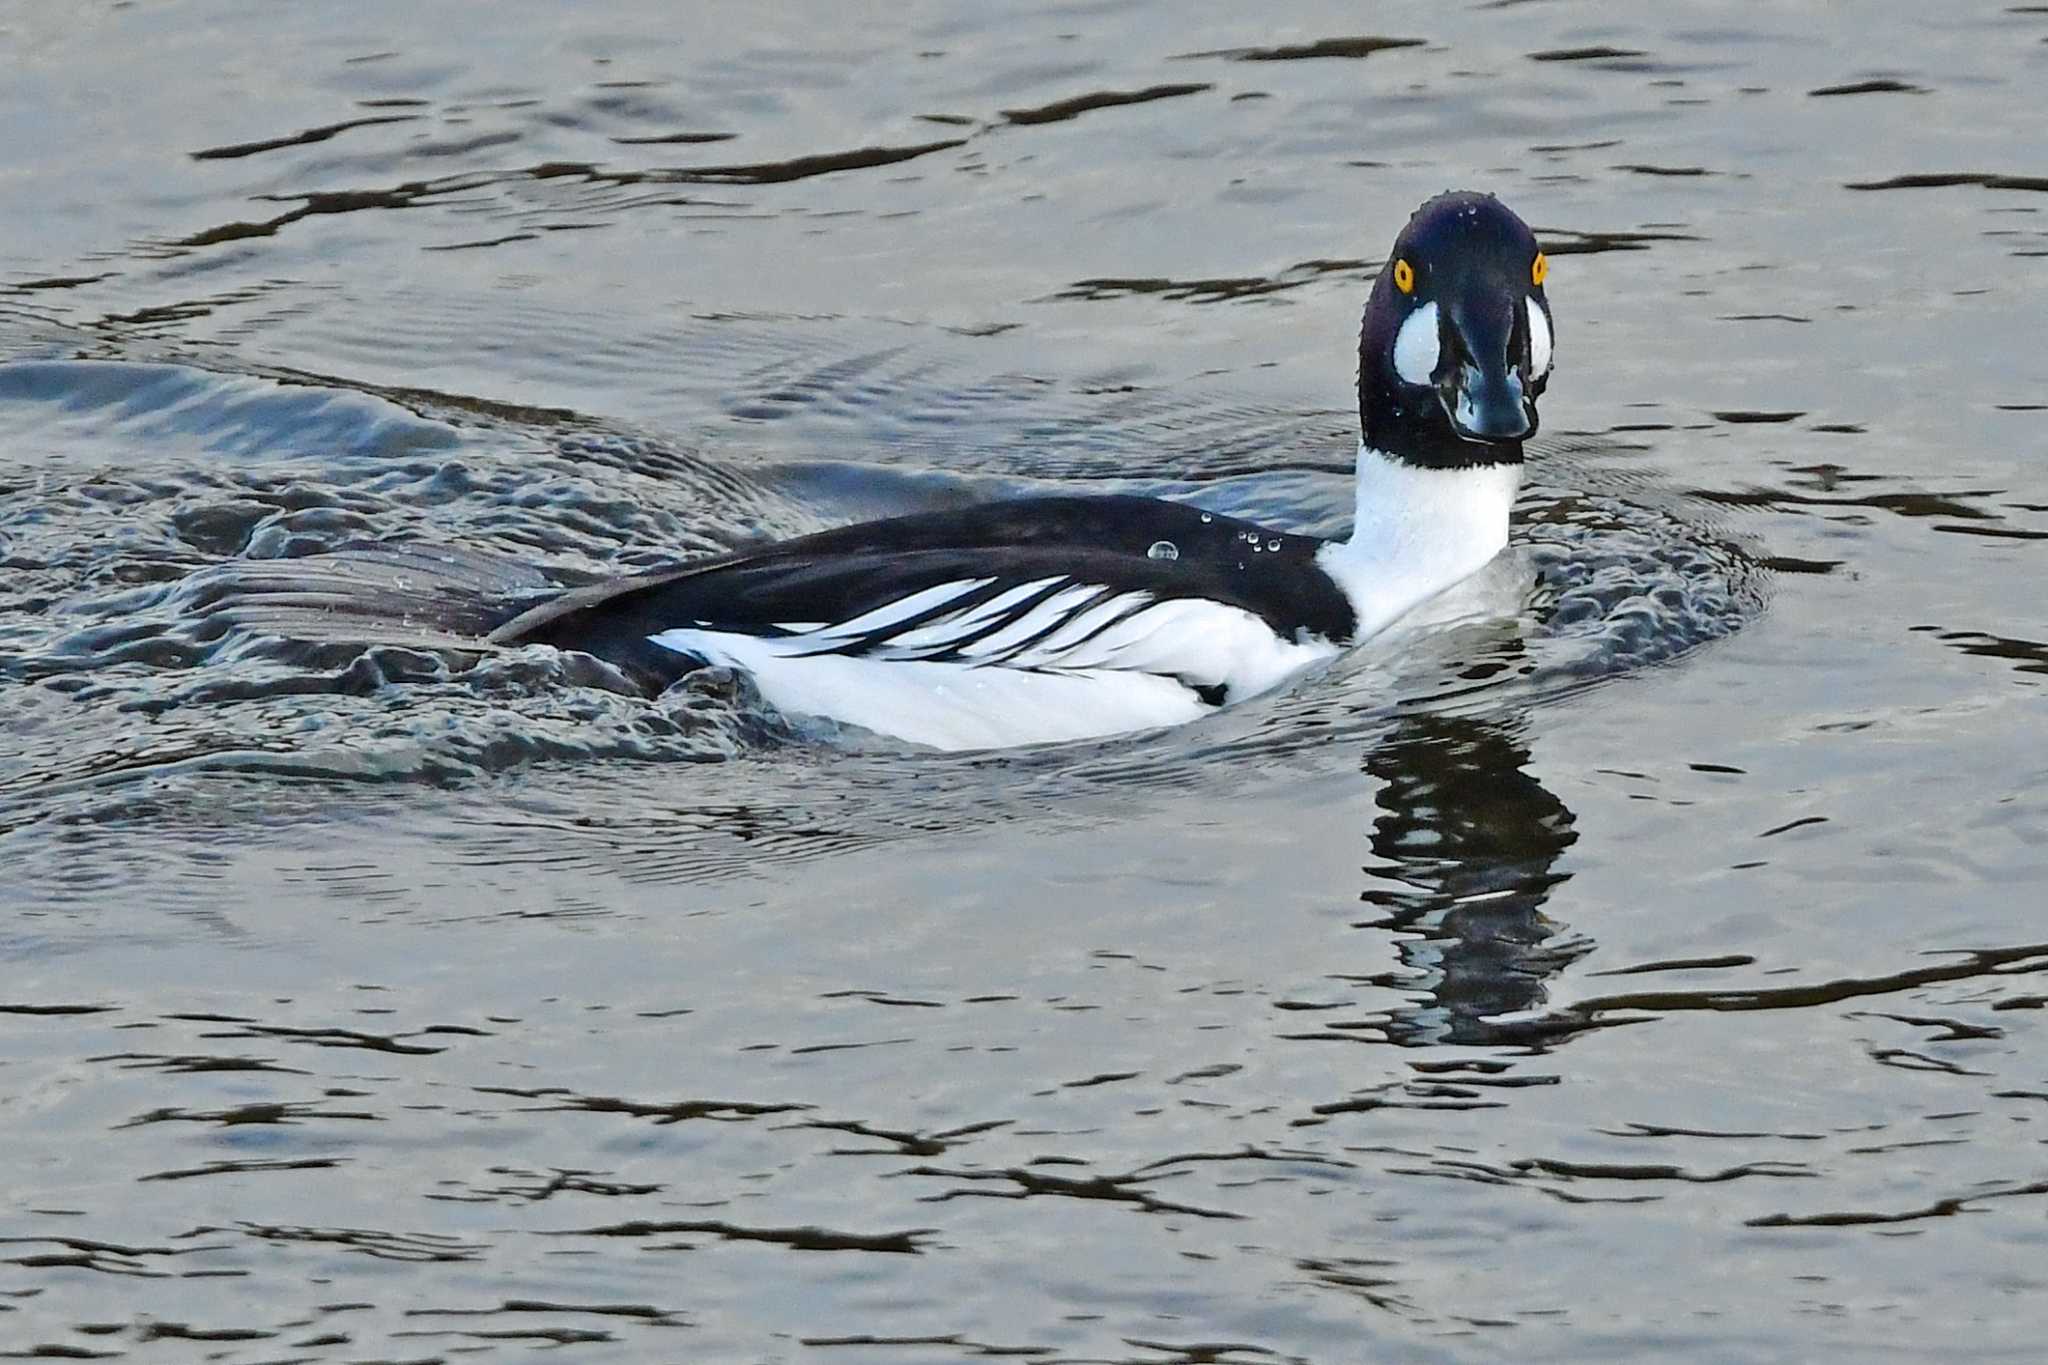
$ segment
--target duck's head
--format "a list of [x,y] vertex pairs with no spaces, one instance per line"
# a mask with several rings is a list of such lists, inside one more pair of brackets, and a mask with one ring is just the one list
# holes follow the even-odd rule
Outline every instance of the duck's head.
[[1553,331],[1544,287],[1548,264],[1527,224],[1489,194],[1451,191],[1424,202],[1400,234],[1368,300],[1361,329],[1359,393],[1363,437],[1368,447],[1418,466],[1447,468],[1520,462],[1523,443],[1537,428],[1536,398],[1543,392],[1551,366]]

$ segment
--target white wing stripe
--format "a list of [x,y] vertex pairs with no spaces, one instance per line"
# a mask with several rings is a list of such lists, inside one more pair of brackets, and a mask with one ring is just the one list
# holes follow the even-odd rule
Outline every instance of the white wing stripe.
[[1045,638],[1018,651],[1005,661],[1013,666],[1030,667],[1078,666],[1073,656],[1092,643],[1091,637],[1111,626],[1121,617],[1141,607],[1151,599],[1149,593],[1135,591],[1120,594],[1086,608]]
[[1057,575],[1031,581],[1006,591],[964,615],[959,623],[964,631],[985,627],[1031,598],[1066,581],[1065,576]]
[[1022,603],[1064,581],[1062,576],[1056,576],[1037,580],[1009,589],[976,607],[951,614],[895,636],[888,641],[891,646],[920,651],[940,651],[954,646],[991,626]]
[[1107,590],[1096,586],[1078,586],[1059,591],[1007,626],[962,648],[961,652],[970,659],[990,660],[1034,641],[1041,635],[1060,626],[1068,617],[1095,602]]
[[1118,669],[1133,667],[1127,657],[1158,633],[1162,621],[1175,615],[1173,603],[1153,603],[1133,610],[1094,636],[1077,644],[1061,662],[1064,667],[1079,669],[1109,668]]
[[944,583],[920,590],[815,633],[820,638],[841,639],[885,632],[891,626],[917,617],[995,582],[994,577]]

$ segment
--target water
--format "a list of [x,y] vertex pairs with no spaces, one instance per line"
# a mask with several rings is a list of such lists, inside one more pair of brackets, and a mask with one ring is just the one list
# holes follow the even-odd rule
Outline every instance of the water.
[[[174,1360],[564,1359],[1194,1361],[2034,1356],[2048,1205],[2042,567],[2048,241],[2037,112],[2048,18],[2029,9],[1489,6],[1384,12],[1297,6],[1282,25],[1227,6],[912,7],[437,11],[207,5],[15,9],[0,19],[0,111],[14,134],[0,221],[0,1155],[0,1352]],[[893,511],[1044,487],[1158,493],[1324,535],[1344,529],[1355,325],[1367,278],[1410,207],[1448,185],[1491,187],[1538,227],[1551,258],[1559,363],[1511,554],[1469,588],[1464,617],[1362,650],[1297,688],[1178,731],[1032,751],[933,756],[771,715],[739,680],[708,677],[650,704],[602,667],[535,648],[479,661],[418,641],[279,640],[208,619],[206,577],[222,563],[396,540],[591,575]]]

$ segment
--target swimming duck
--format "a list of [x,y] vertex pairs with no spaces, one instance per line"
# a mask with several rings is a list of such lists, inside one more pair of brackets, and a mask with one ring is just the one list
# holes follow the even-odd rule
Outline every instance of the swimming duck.
[[1356,517],[1350,538],[1330,541],[1255,524],[1171,500],[1126,496],[1041,496],[893,517],[741,550],[464,616],[496,646],[549,645],[606,659],[655,692],[707,664],[743,671],[781,713],[823,718],[938,749],[968,749],[1076,739],[1187,722],[1269,690],[1364,639],[1481,568],[1507,544],[1510,511],[1554,353],[1545,257],[1529,227],[1491,195],[1453,191],[1424,202],[1401,231],[1366,303],[1359,339]]

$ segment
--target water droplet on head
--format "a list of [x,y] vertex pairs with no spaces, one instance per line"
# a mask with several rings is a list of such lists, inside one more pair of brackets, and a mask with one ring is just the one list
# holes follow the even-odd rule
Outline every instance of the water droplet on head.
[[1274,552],[1278,552],[1282,546],[1281,539],[1275,538],[1269,540],[1266,545],[1267,550]]
[[1205,512],[1201,514],[1200,519],[1203,524],[1207,524],[1211,523],[1213,519],[1211,514]]
[[1169,561],[1177,560],[1179,556],[1179,551],[1176,544],[1170,541],[1162,540],[1153,543],[1148,549],[1147,554],[1149,559]]

